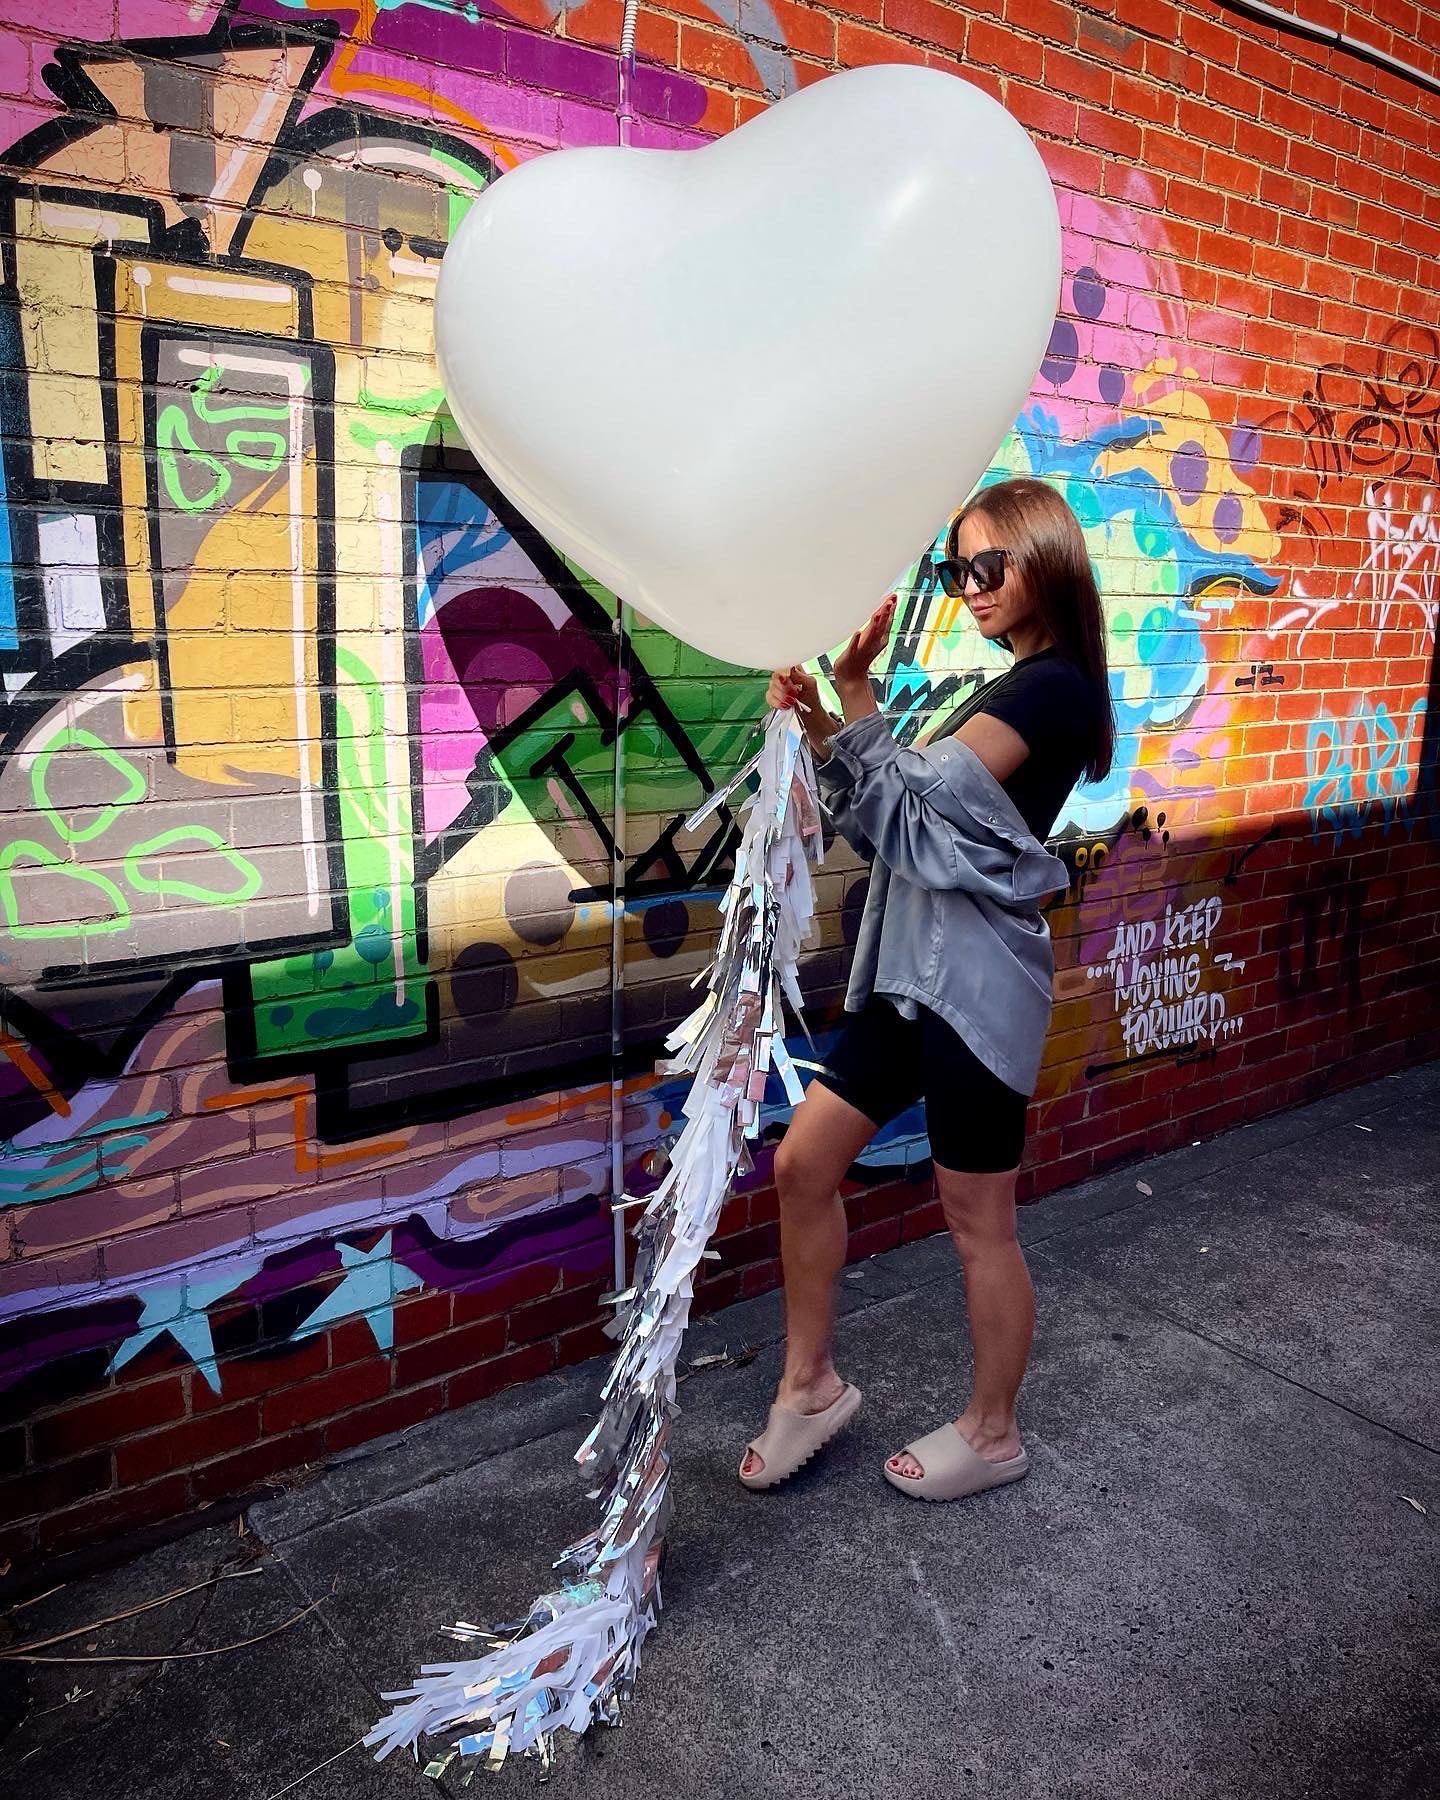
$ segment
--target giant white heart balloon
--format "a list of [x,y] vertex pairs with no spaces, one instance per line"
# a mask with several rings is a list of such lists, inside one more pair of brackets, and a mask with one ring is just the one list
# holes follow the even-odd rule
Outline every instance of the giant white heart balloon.
[[860,623],[978,480],[1024,402],[1047,346],[1058,299],[1061,241],[1053,188],[1030,138],[996,101],[960,78],[922,67],[880,66],[838,74],[792,96],[721,141],[684,152],[585,148],[542,156],[499,179],[467,214],[444,256],[436,304],[436,341],[445,393],[466,440],[494,479],[551,541],[617,594],[694,646],[737,664],[780,667],[832,647]]

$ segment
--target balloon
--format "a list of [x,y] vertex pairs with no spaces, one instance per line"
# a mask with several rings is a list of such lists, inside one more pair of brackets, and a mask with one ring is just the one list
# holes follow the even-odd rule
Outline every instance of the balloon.
[[804,89],[714,144],[679,152],[589,148],[543,155],[500,178],[467,213],[443,259],[436,305],[436,347],[446,396],[464,437],[494,480],[553,543],[636,608],[697,648],[739,665],[781,667],[842,642],[864,619],[982,475],[1025,400],[1049,341],[1058,300],[1061,244],[1054,192],[1034,144],[997,102],[959,77],[917,66],[876,66],[839,74]]

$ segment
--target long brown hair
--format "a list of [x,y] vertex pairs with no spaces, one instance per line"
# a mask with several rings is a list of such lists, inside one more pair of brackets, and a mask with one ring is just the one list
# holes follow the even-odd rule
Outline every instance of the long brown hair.
[[999,544],[1007,548],[1041,619],[1062,655],[1090,676],[1102,698],[1094,750],[1083,771],[1088,780],[1099,781],[1109,774],[1114,756],[1115,724],[1109,686],[1103,614],[1098,588],[1081,527],[1069,505],[1054,487],[1033,478],[1010,478],[980,490],[953,519],[948,537],[946,554],[953,557],[959,529],[967,518],[982,517],[994,530]]

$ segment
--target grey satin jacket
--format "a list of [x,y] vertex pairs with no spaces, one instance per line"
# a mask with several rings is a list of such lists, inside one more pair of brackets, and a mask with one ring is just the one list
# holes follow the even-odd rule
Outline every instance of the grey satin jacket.
[[909,1018],[922,1003],[951,1024],[975,1055],[1006,1085],[1029,1097],[1035,1089],[1051,1012],[1054,965],[1049,930],[1038,903],[1069,885],[1065,865],[1038,842],[1001,786],[971,749],[950,737],[914,750],[898,747],[883,716],[877,712],[845,725],[831,741],[831,755],[816,767],[822,797],[839,831],[873,866],[845,1003],[846,1011],[860,1011],[873,992],[894,998]]

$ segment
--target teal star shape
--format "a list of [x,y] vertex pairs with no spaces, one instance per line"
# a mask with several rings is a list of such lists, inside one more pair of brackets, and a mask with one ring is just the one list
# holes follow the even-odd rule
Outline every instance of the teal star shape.
[[347,1275],[297,1328],[290,1341],[296,1341],[345,1318],[360,1314],[370,1329],[380,1350],[388,1352],[393,1348],[394,1328],[392,1307],[396,1294],[423,1285],[421,1278],[391,1256],[392,1233],[386,1232],[368,1252],[337,1240],[336,1246]]
[[250,1266],[207,1282],[187,1280],[141,1292],[142,1311],[135,1330],[116,1351],[105,1373],[114,1373],[134,1359],[156,1338],[167,1334],[201,1372],[214,1393],[220,1393],[221,1383],[208,1316],[208,1306],[244,1285],[254,1271]]

